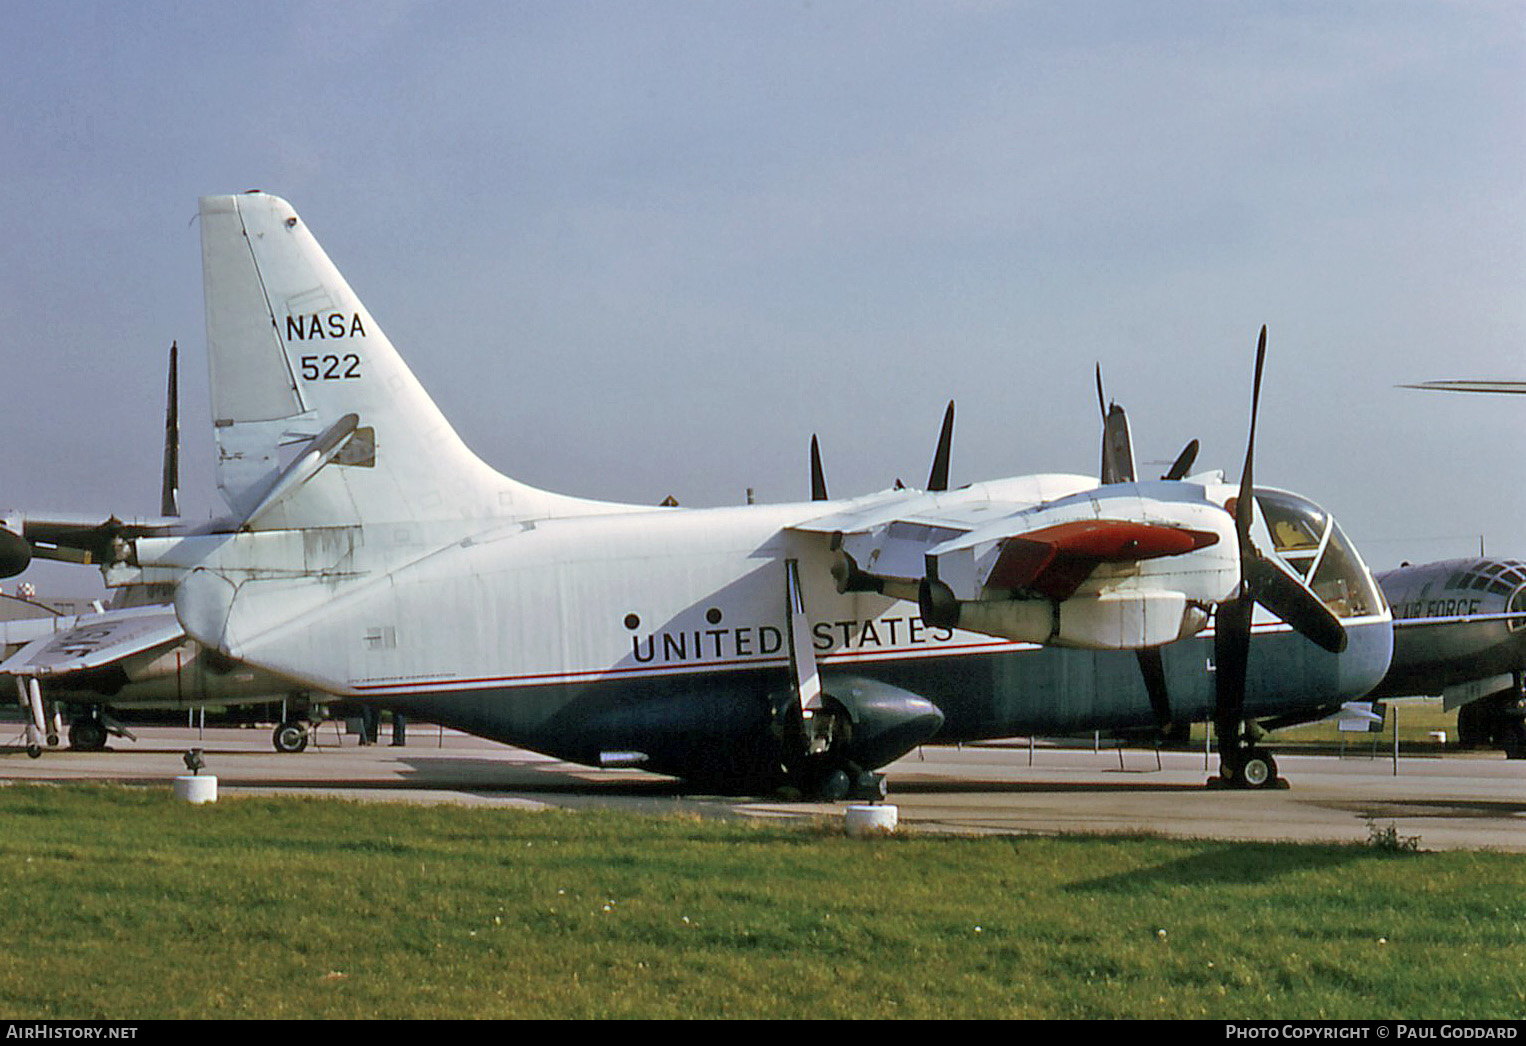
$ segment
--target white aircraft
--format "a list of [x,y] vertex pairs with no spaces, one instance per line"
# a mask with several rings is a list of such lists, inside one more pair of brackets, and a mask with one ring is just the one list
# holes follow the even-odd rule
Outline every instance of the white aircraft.
[[[589,765],[634,765],[732,790],[791,789],[828,797],[884,795],[882,767],[921,743],[1079,730],[1157,728],[1211,717],[1219,730],[1223,776],[1245,786],[1275,781],[1275,763],[1246,737],[1248,719],[1311,720],[1375,685],[1389,664],[1391,620],[1368,571],[1327,513],[1296,495],[1253,487],[1251,472],[1264,328],[1245,469],[1237,488],[1215,474],[1137,483],[1114,449],[1104,483],[1086,476],[1035,475],[947,489],[948,423],[926,491],[898,489],[849,500],[711,509],[652,508],[571,498],[532,488],[494,471],[464,445],[293,209],[280,198],[257,192],[204,198],[200,207],[218,482],[232,515],[197,530],[153,521],[89,532],[109,585],[169,585],[178,626],[215,657],[284,680],[293,691],[324,691]],[[70,547],[70,533],[25,519],[19,532]],[[1251,645],[1253,601],[1281,616],[1262,615]],[[818,457],[812,487],[826,498]]]

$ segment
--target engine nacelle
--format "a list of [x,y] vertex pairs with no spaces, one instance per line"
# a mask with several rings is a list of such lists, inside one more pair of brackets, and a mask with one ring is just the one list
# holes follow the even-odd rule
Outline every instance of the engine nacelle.
[[0,527],[0,578],[8,578],[19,574],[24,571],[31,562],[32,554],[30,545],[23,537],[9,529]]
[[884,682],[853,675],[827,674],[823,680],[825,693],[846,711],[849,721],[848,735],[841,752],[864,769],[872,769],[886,765],[933,737],[943,725],[944,714],[933,702],[919,695]]
[[946,584],[936,581],[923,581],[918,603],[924,620],[931,626],[963,629],[1023,642],[1094,649],[1138,649],[1173,642],[1196,633],[1207,625],[1208,613],[1181,592],[1155,589],[1112,591],[1060,600],[1030,599],[958,600]]

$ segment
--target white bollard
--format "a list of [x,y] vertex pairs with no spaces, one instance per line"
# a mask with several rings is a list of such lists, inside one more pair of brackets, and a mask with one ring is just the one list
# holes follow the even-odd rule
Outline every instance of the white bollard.
[[217,777],[213,775],[181,775],[174,778],[174,793],[175,798],[194,803],[217,802]]
[[886,835],[896,832],[898,820],[898,807],[886,804],[851,805],[846,809],[845,820],[847,834],[852,837],[862,837],[872,835]]

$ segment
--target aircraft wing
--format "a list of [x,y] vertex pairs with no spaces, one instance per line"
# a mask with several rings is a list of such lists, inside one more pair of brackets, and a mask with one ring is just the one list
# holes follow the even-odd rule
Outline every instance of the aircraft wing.
[[1054,600],[1067,600],[1102,564],[1124,564],[1193,552],[1219,543],[1223,531],[1202,529],[1192,514],[1174,510],[1195,502],[1160,499],[1160,491],[1131,484],[1117,484],[1039,504],[979,500],[951,503],[932,497],[874,503],[864,508],[826,516],[795,525],[795,531],[828,535],[847,561],[836,568],[840,588],[885,591],[883,582],[941,581],[957,601],[977,601],[988,588]]
[[0,664],[0,674],[35,677],[56,676],[105,666],[126,658],[182,639],[185,634],[171,606],[151,606],[83,615],[70,628],[33,640]]
[[845,558],[834,571],[843,591],[883,590],[883,581],[917,583],[927,575],[927,551],[945,542],[967,535],[992,517],[994,510],[989,502],[945,508],[931,495],[891,497],[849,510],[812,519],[789,528],[795,532],[827,536]]

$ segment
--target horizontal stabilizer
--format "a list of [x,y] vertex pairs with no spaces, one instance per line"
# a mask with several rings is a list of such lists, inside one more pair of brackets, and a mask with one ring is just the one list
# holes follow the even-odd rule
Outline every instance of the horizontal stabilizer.
[[359,420],[356,414],[349,412],[309,442],[304,451],[279,474],[270,488],[248,513],[243,526],[250,527],[273,507],[298,490],[336,456],[357,429]]

